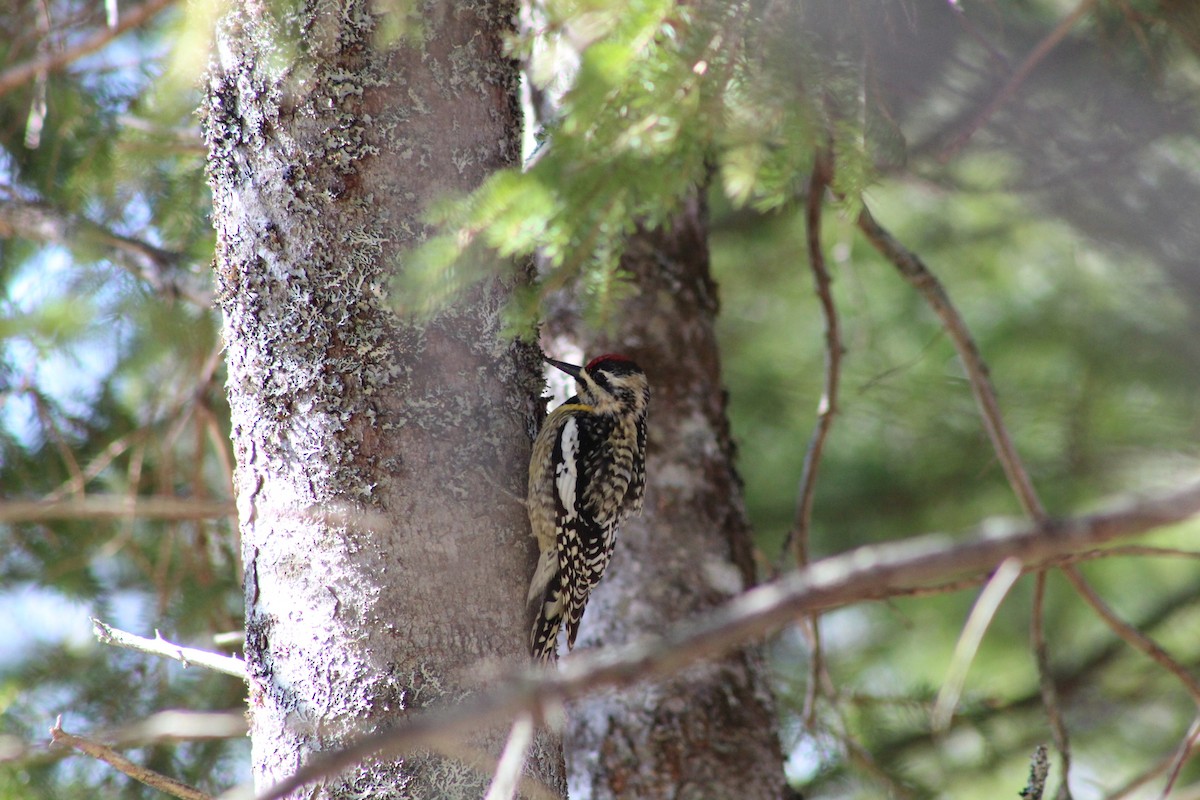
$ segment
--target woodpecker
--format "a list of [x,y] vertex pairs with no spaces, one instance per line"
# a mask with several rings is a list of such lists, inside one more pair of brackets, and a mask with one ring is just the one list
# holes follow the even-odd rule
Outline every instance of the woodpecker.
[[589,595],[603,575],[611,557],[618,527],[629,515],[641,513],[645,482],[646,414],[651,390],[643,370],[626,356],[611,354],[596,357],[582,367],[546,358],[548,363],[576,379],[577,394],[552,411],[534,441],[529,471],[527,506],[533,533],[539,545],[540,557],[529,588],[528,603],[535,604],[530,651],[536,661],[548,662],[556,660],[558,632],[565,621],[568,650],[572,649]]

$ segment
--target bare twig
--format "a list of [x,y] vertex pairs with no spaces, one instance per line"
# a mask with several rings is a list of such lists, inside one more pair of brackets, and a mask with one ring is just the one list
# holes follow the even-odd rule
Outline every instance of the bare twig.
[[1022,574],[1022,563],[1015,559],[1006,559],[996,570],[976,600],[954,650],[944,683],[936,699],[932,713],[932,727],[935,732],[944,732],[948,727],[964,686],[969,667],[997,610],[1009,591]]
[[1040,62],[1061,42],[1080,19],[1096,4],[1097,0],[1081,0],[1078,6],[1069,14],[1045,37],[1035,47],[1023,61],[1009,79],[986,106],[973,118],[969,125],[944,148],[938,158],[944,163],[954,157],[970,139],[1021,86]]
[[1178,548],[1163,547],[1148,545],[1123,545],[1099,549],[1084,551],[1048,561],[1042,566],[1057,566],[1114,557],[1152,557],[1175,558],[1200,559],[1200,551]]
[[136,764],[110,748],[87,738],[70,734],[61,728],[61,714],[50,731],[53,743],[70,747],[91,757],[105,762],[137,781],[184,800],[211,800],[211,796],[189,785]]
[[96,738],[118,747],[144,746],[152,744],[179,741],[194,741],[243,737],[248,729],[244,709],[229,711],[166,710],[157,712],[143,719],[121,725],[98,734]]
[[1166,784],[1160,796],[1160,800],[1165,800],[1169,797],[1183,767],[1194,751],[1200,738],[1200,719],[1196,719],[1193,723],[1180,747]]
[[1173,768],[1179,756],[1179,748],[1175,748],[1143,771],[1130,779],[1124,784],[1105,796],[1102,800],[1123,800],[1133,794],[1136,790]]
[[[966,373],[984,425],[1010,485],[1026,515],[1035,522],[1045,521],[1046,512],[1005,424],[986,364],[967,326],[938,279],[924,264],[918,256],[905,248],[871,216],[864,205],[858,220],[859,227],[873,244],[923,297],[941,321],[954,346]],[[1034,617],[1032,625],[1035,662],[1039,672],[1039,685],[1046,713],[1059,754],[1062,774],[1058,795],[1059,800],[1070,800],[1069,769],[1070,764],[1069,737],[1054,688],[1042,623],[1044,608],[1044,574],[1039,573],[1035,590]]]
[[1149,637],[1121,619],[1104,601],[1086,581],[1075,565],[1069,565],[1062,568],[1062,572],[1074,589],[1097,614],[1116,634],[1133,648],[1142,652],[1179,679],[1195,701],[1200,705],[1200,681],[1174,659],[1159,645]]
[[825,368],[823,392],[818,408],[817,423],[810,437],[803,464],[793,525],[784,547],[791,550],[797,566],[805,566],[809,560],[809,535],[817,474],[824,445],[836,413],[842,351],[839,320],[831,289],[831,281],[824,256],[821,238],[822,212],[825,192],[832,177],[831,155],[826,151],[819,151],[815,157],[806,204],[806,224],[809,262],[825,324]]
[[804,614],[883,596],[915,584],[943,580],[954,574],[989,570],[1009,557],[1032,563],[1119,538],[1141,534],[1200,515],[1200,482],[1175,493],[1127,505],[1122,509],[1057,521],[1049,520],[1004,530],[994,522],[986,523],[967,536],[931,536],[862,548],[816,562],[743,594],[698,620],[675,628],[664,637],[563,659],[557,672],[523,670],[495,688],[457,706],[415,716],[389,730],[367,736],[346,749],[325,754],[266,792],[261,800],[274,800],[317,778],[337,772],[380,750],[395,752],[419,745],[425,738],[461,735],[524,712],[541,719],[547,710],[605,688],[623,686],[672,675],[691,663],[713,657],[766,635]]
[[532,718],[527,712],[519,715],[513,724],[508,740],[498,762],[495,773],[484,800],[513,800],[532,739],[534,727]]
[[[1127,545],[1100,548],[1057,556],[1025,567],[1022,574],[1038,573],[1052,567],[1059,567],[1064,565],[1115,557],[1159,557],[1200,558],[1200,552],[1176,548],[1168,548],[1151,546]],[[971,576],[932,585],[914,587],[904,590],[898,590],[890,594],[888,598],[905,597],[923,597],[958,592],[984,583],[987,578],[979,576]]]
[[1031,642],[1038,674],[1038,684],[1041,700],[1060,760],[1060,780],[1058,796],[1062,799],[1070,798],[1069,777],[1071,760],[1070,739],[1061,708],[1058,689],[1051,666],[1048,646],[1044,630],[1044,611],[1047,574],[1045,570],[1039,570],[1036,574],[1031,617]]
[[[139,428],[112,441],[84,467],[82,474],[85,485],[97,476],[118,457],[128,450],[136,443],[146,439],[146,428]],[[54,501],[60,501],[76,494],[74,478],[70,478],[54,490],[43,496],[43,502]]]
[[[1113,637],[1084,652],[1071,651],[1070,666],[1060,665],[1054,672],[1054,684],[1058,695],[1065,699],[1076,693],[1086,693],[1088,687],[1094,684],[1095,677],[1114,662],[1126,649],[1125,643]],[[1022,711],[1044,708],[1044,701],[1039,687],[1035,685],[1031,691],[999,701],[973,705],[962,711],[953,719],[951,729],[960,724],[972,729],[978,729],[990,719],[1007,719]],[[1138,621],[1138,627],[1144,631],[1171,625],[1176,614],[1187,612],[1200,596],[1200,585],[1185,587],[1157,605]],[[904,733],[877,744],[875,751],[882,760],[890,764],[905,758],[910,748],[928,745],[928,731],[911,729]],[[907,708],[924,708],[923,704],[907,696],[891,697],[851,693],[846,696],[849,701],[865,705],[878,704],[902,704]],[[1136,698],[1139,688],[1130,686],[1123,692]]]
[[0,523],[39,522],[53,520],[106,520],[140,518],[175,520],[219,519],[232,516],[237,512],[234,503],[221,500],[200,500],[189,498],[162,496],[139,497],[132,504],[127,497],[111,495],[91,495],[82,497],[60,500],[0,501]]
[[212,638],[213,644],[220,648],[240,648],[244,645],[245,637],[245,630],[239,630],[227,631],[214,634]]
[[[155,713],[143,719],[94,733],[92,737],[112,747],[139,747],[169,742],[227,739],[246,735],[247,726],[244,710],[221,712],[200,712],[184,710],[168,710]],[[0,762],[20,762],[29,763],[58,758],[62,754],[61,750],[32,745],[15,736],[0,736]]]
[[100,49],[127,30],[141,25],[172,4],[175,0],[148,0],[143,4],[127,9],[116,26],[101,28],[73,46],[60,51],[47,53],[12,67],[0,74],[0,96],[24,84],[39,74],[57,71],[76,60]]
[[[986,366],[965,324],[951,303],[942,286],[916,255],[906,250],[870,216],[865,206],[859,216],[859,226],[873,243],[922,294],[938,315],[951,338],[963,363],[997,456],[1017,497],[1028,516],[1037,522],[1046,518],[1044,509],[1003,422]],[[1087,603],[1120,638],[1158,663],[1180,680],[1196,702],[1200,704],[1200,682],[1154,641],[1118,617],[1086,582],[1075,566],[1068,564],[1061,567],[1069,582]],[[1044,576],[1039,576],[1037,599],[1034,605],[1034,646],[1044,704],[1062,757],[1063,777],[1059,790],[1059,798],[1069,798],[1068,769],[1070,759],[1067,734],[1053,686],[1041,623]],[[1076,11],[1086,10],[1087,0]]]
[[51,411],[51,404],[41,392],[31,388],[28,393],[33,401],[41,424],[48,432],[69,475],[66,484],[69,488],[69,492],[73,495],[82,494],[85,485],[81,469],[71,448],[55,420],[55,416]]
[[[46,70],[39,70],[33,77],[33,93],[25,128],[24,144],[27,149],[34,150],[40,146],[41,136],[48,107],[47,102],[47,94],[48,74]],[[47,57],[52,51],[50,10],[48,2],[42,2],[37,15],[37,27],[38,31],[37,52],[39,58]]]
[[858,216],[858,227],[880,253],[894,265],[907,282],[918,291],[939,318],[954,346],[965,371],[988,434],[1003,469],[1025,513],[1033,520],[1045,519],[1045,511],[1004,424],[988,371],[970,331],[940,282],[917,255],[906,248],[875,220],[865,205]]
[[[145,134],[156,147],[168,146],[179,151],[204,155],[207,151],[199,127],[195,124],[171,128],[164,127],[150,120],[131,114],[122,114],[117,117],[117,122],[124,128]],[[145,140],[127,143],[132,148],[144,146]]]
[[[831,281],[824,255],[821,237],[822,214],[826,190],[832,178],[832,154],[827,150],[819,150],[815,156],[806,203],[806,225],[809,263],[825,323],[825,368],[823,392],[818,408],[817,422],[811,435],[803,463],[793,527],[788,533],[785,551],[791,549],[796,566],[803,567],[810,561],[809,541],[817,475],[823,448],[836,413],[842,351],[839,320],[831,289]],[[811,650],[803,710],[804,725],[811,728],[814,724],[823,663],[823,653],[819,617],[814,615],[805,620]]]
[[239,658],[173,644],[163,639],[157,632],[154,639],[147,639],[112,627],[93,617],[92,621],[94,634],[101,643],[123,647],[154,655],[170,658],[181,662],[185,667],[195,665],[243,679],[247,678],[245,662]]

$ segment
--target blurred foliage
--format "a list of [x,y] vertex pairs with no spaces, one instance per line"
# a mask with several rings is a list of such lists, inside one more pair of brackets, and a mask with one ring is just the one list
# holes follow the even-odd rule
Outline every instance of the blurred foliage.
[[[38,119],[39,78],[0,94],[0,225],[10,237],[0,240],[0,496],[8,500],[165,497],[186,499],[230,498],[228,424],[214,311],[161,295],[137,277],[131,250],[113,242],[156,248],[173,279],[206,285],[213,246],[203,156],[193,112],[198,101],[194,71],[183,84],[163,74],[185,14],[168,10],[143,30],[134,30],[62,70],[44,73],[45,112]],[[165,709],[218,710],[242,708],[245,690],[236,680],[98,644],[91,635],[89,616],[136,633],[213,649],[212,634],[241,628],[239,553],[231,519],[122,519],[87,514],[0,525],[0,608],[0,798],[147,797],[158,795],[102,764],[47,747],[50,727],[60,713],[67,732],[100,736]],[[70,47],[104,27],[104,4],[54,0],[14,3],[0,13],[0,71]],[[244,740],[150,743],[129,753],[136,761],[214,793],[247,776],[248,748]],[[28,131],[41,126],[35,143]]]
[[[535,319],[546,293],[572,286],[599,325],[632,287],[617,268],[625,236],[668,219],[694,185],[708,186],[713,267],[723,293],[719,330],[747,501],[765,563],[777,563],[822,385],[823,325],[807,263],[802,198],[816,149],[829,147],[837,164],[822,233],[844,331],[842,398],[817,485],[812,550],[818,556],[934,530],[952,532],[1019,511],[993,455],[953,349],[929,309],[854,229],[861,203],[940,276],[986,355],[1009,427],[1052,514],[1091,509],[1111,494],[1173,485],[1196,472],[1199,451],[1200,147],[1197,15],[1186,1],[1101,0],[1009,90],[1004,85],[1074,7],[1075,2],[953,3],[940,0],[791,0],[677,5],[665,0],[551,0],[531,5],[511,51],[526,66],[542,144],[525,171],[498,174],[470,198],[448,198],[429,214],[444,231],[406,259],[399,279],[412,311],[430,310],[467,282],[491,275],[487,253],[540,255],[544,280],[513,312],[514,322]],[[170,10],[93,54],[0,94],[0,468],[0,498],[156,497],[229,499],[230,452],[216,316],[148,283],[130,242],[158,249],[157,270],[178,283],[205,288],[213,244],[194,109],[215,3]],[[0,755],[32,746],[32,756],[0,763],[0,797],[150,796],[150,792],[85,759],[51,756],[42,744],[57,712],[72,733],[118,726],[164,708],[230,709],[245,699],[237,682],[94,644],[86,617],[214,650],[211,635],[240,627],[238,544],[232,520],[86,519],[4,523],[0,595],[9,623],[0,630]],[[1028,643],[1032,587],[1023,579],[1004,603],[973,664],[955,725],[941,736],[929,731],[929,712],[976,588],[841,609],[822,620],[825,685],[810,729],[800,725],[811,651],[790,633],[772,647],[793,778],[809,798],[1012,796],[1023,785],[1033,745],[1050,740]],[[1163,671],[1121,643],[1057,576],[1049,578],[1045,625],[1073,744],[1075,797],[1106,797],[1177,749],[1195,713],[1184,691]],[[1082,567],[1105,600],[1194,670],[1200,660],[1200,608],[1194,560],[1124,555]],[[16,3],[0,13],[0,71],[77,42],[103,25],[100,6],[75,0]],[[137,759],[214,792],[246,776],[244,741],[146,746]],[[1195,528],[1160,531],[1153,544],[1194,548]],[[379,41],[401,41],[409,26],[382,19]],[[1160,773],[1129,797],[1157,797],[1166,778]],[[1178,785],[1200,781],[1188,765]]]

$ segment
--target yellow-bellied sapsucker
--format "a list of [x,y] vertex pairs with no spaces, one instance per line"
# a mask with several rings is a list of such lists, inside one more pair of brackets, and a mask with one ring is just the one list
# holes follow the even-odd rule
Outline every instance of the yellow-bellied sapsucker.
[[547,359],[556,368],[576,378],[577,395],[551,411],[534,442],[529,471],[527,506],[533,532],[540,548],[540,558],[529,589],[528,603],[536,603],[531,640],[532,656],[544,662],[556,659],[559,628],[565,621],[568,650],[573,646],[589,595],[603,575],[612,554],[617,528],[629,514],[641,512],[645,482],[646,413],[650,394],[648,380],[640,367],[625,356],[612,354],[596,357],[583,367]]

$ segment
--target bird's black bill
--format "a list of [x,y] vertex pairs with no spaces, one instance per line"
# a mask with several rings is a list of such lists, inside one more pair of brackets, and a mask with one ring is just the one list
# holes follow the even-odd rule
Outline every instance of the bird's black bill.
[[545,357],[545,361],[556,368],[577,379],[581,376],[582,367],[559,361]]

